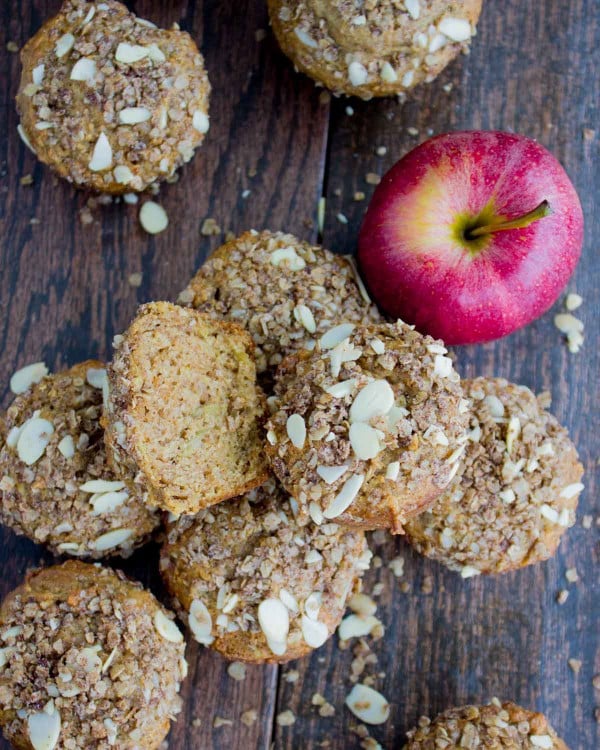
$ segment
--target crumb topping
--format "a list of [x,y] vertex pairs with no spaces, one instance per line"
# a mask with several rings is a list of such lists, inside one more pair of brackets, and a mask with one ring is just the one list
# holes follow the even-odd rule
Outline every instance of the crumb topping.
[[343,321],[355,323],[377,322],[380,318],[351,262],[324,249],[299,240],[291,234],[250,231],[227,243],[212,254],[179,297],[179,303],[224,317],[245,327],[251,335],[256,347],[257,369],[259,373],[275,369],[287,351],[314,348],[316,339],[332,326]]
[[100,422],[106,373],[101,362],[89,361],[57,374],[45,375],[36,382],[28,382],[27,389],[18,396],[0,421],[0,520],[14,530],[50,547],[60,554],[99,558],[109,554],[130,555],[134,547],[144,542],[160,522],[158,512],[145,504],[145,493],[132,475],[116,476],[108,464]]
[[342,528],[332,522],[321,526],[296,518],[296,503],[271,479],[261,488],[202,512],[196,517],[183,517],[169,529],[167,545],[163,548],[160,567],[169,588],[179,599],[179,609],[198,642],[226,650],[226,636],[246,639],[246,658],[252,657],[251,649],[289,659],[305,650],[320,646],[339,624],[348,599],[371,558],[363,533]]
[[404,750],[428,750],[459,747],[468,750],[494,750],[501,748],[505,750],[567,750],[565,745],[550,725],[543,714],[528,711],[510,702],[502,703],[495,698],[488,706],[468,706],[447,710],[432,720],[422,716],[417,727],[408,733],[409,740]]
[[129,582],[121,573],[77,562],[39,570],[8,597],[0,609],[0,657],[4,658],[0,686],[0,715],[6,737],[20,747],[32,745],[47,750],[57,747],[73,750],[93,747],[102,750],[115,746],[129,750],[158,747],[168,730],[169,722],[180,710],[179,685],[185,675],[184,642],[171,617],[141,585]]
[[333,518],[343,522],[356,518],[375,522],[387,519],[386,508],[393,519],[387,523],[399,531],[404,520],[442,491],[459,469],[466,436],[468,402],[463,399],[459,378],[443,345],[400,322],[359,327],[347,323],[337,326],[323,334],[314,353],[287,357],[279,368],[271,416],[267,424],[267,450],[274,472],[301,507],[317,524]]
[[176,28],[166,31],[130,13],[124,5],[113,0],[91,3],[84,0],[65,0],[60,13],[45,25],[25,47],[22,54],[24,69],[18,99],[23,129],[34,151],[72,181],[110,192],[142,191],[155,181],[168,178],[183,163],[190,160],[208,129],[208,99],[210,88],[202,57],[190,36]]
[[467,577],[483,572],[499,572],[546,559],[554,554],[562,534],[574,523],[578,496],[583,487],[580,481],[583,471],[567,432],[526,387],[511,384],[502,379],[477,378],[462,384],[472,403],[472,413],[462,478],[438,500],[432,508],[406,525],[409,539],[420,552],[436,559]]

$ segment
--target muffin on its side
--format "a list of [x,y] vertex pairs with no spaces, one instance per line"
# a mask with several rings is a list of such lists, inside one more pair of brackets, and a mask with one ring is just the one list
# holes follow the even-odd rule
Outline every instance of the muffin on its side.
[[481,11],[482,0],[462,0],[458,2],[443,0],[370,0],[363,2],[345,2],[341,0],[268,0],[270,21],[281,48],[298,69],[337,94],[355,95],[364,99],[401,94],[423,82],[430,82],[462,51],[467,51]]
[[255,342],[258,373],[273,372],[286,352],[314,348],[316,339],[335,324],[346,322],[360,324],[380,321],[381,317],[369,298],[351,260],[300,240],[289,234],[251,230],[219,247],[199,270],[179,297],[179,303],[232,320],[247,329]]
[[118,472],[135,471],[149,488],[151,502],[175,514],[192,513],[256,487],[266,480],[268,473],[260,424],[265,408],[265,396],[257,385],[252,342],[248,334],[237,325],[165,302],[155,302],[140,307],[134,320],[124,335],[115,337],[114,359],[109,368],[109,390],[105,424],[108,455]]
[[169,529],[167,542],[162,550],[160,568],[167,587],[176,598],[175,606],[197,641],[218,651],[226,658],[251,662],[285,662],[302,656],[323,644],[340,623],[349,597],[358,586],[360,577],[369,564],[370,556],[363,532],[342,528],[331,522],[320,527],[296,518],[296,506],[273,478],[259,489],[204,511],[193,518],[183,517]]
[[44,24],[23,49],[21,56],[23,69],[16,103],[21,116],[20,133],[39,159],[77,186],[114,194],[145,190],[152,184],[170,177],[178,167],[192,158],[195,148],[201,144],[209,127],[208,106],[210,87],[201,55],[190,35],[177,29],[163,30],[129,12],[125,5],[111,0],[90,3],[85,0],[65,0],[59,13]]
[[466,577],[482,573],[501,573],[548,559],[555,554],[562,536],[574,523],[583,469],[567,432],[550,413],[546,411],[528,388],[499,379],[478,378],[462,384],[472,403],[471,428],[464,458],[464,469],[461,480],[445,492],[428,511],[408,522],[406,529],[409,541],[420,553],[439,561]]
[[425,717],[421,718],[418,727],[407,733],[409,740],[402,750],[436,750],[443,747],[447,750],[458,750],[464,748],[515,750],[568,750],[566,744],[560,739],[543,714],[527,710],[511,702],[501,702],[494,698],[490,704],[482,706],[467,706],[449,709],[431,720]]
[[459,471],[468,422],[468,403],[463,397],[460,380],[442,343],[415,331],[401,322],[357,327],[347,323],[335,327],[321,337],[314,353],[301,352],[287,357],[278,370],[272,414],[267,424],[267,451],[273,471],[298,504],[301,512],[310,514],[315,523],[330,520],[367,529],[386,528],[400,534],[407,519],[430,505]]
[[161,521],[158,511],[146,505],[146,494],[131,472],[116,476],[108,464],[101,421],[104,384],[106,380],[104,364],[88,360],[62,372],[43,377],[39,382],[26,383],[24,392],[20,393],[0,420],[0,522],[61,554],[97,558],[113,555],[129,556],[134,548],[144,543]]
[[127,750],[157,750],[168,732],[171,720],[181,709],[179,687],[187,672],[184,638],[167,610],[141,585],[128,581],[122,573],[77,561],[71,561],[62,565],[42,569],[29,574],[25,582],[6,597],[0,608],[0,722],[5,736],[16,748],[68,748],[72,750],[107,750],[112,746]]

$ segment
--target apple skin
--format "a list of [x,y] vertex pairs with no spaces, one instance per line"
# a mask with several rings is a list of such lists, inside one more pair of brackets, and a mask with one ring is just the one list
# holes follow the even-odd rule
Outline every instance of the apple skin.
[[[391,168],[375,190],[360,231],[358,257],[362,274],[376,303],[389,315],[415,325],[417,329],[451,344],[468,344],[493,340],[507,335],[542,315],[554,303],[571,275],[580,256],[583,239],[583,215],[578,196],[564,169],[552,154],[530,138],[505,132],[461,131],[436,136],[411,151]],[[546,199],[552,213],[520,229],[508,229],[489,234],[478,251],[471,251],[474,242],[460,239],[460,224],[477,216],[492,200],[497,214],[508,220],[528,213]]]

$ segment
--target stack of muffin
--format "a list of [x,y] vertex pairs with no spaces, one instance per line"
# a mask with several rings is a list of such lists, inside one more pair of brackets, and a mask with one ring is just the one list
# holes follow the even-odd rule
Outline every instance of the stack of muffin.
[[[416,549],[466,576],[514,569],[552,556],[564,531],[574,523],[582,469],[568,434],[527,388],[496,379],[461,380],[444,345],[401,322],[387,323],[373,306],[351,260],[281,233],[251,231],[217,249],[179,297],[178,304],[158,302],[142,306],[127,331],[116,339],[112,364],[88,361],[51,376],[40,362],[15,373],[10,386],[18,394],[1,421],[0,518],[4,524],[61,554],[92,559],[129,554],[164,523],[167,529],[159,566],[177,612],[197,641],[232,659],[254,662],[285,662],[320,647],[336,629],[370,559],[364,530],[383,529],[405,534]],[[75,737],[142,737],[141,747],[156,747],[178,707],[177,690],[185,674],[182,637],[171,617],[152,596],[108,570],[77,561],[39,572],[9,597],[0,610],[4,669],[0,686],[0,720],[13,743],[42,730]],[[32,683],[19,680],[40,654],[60,662],[56,680],[48,674],[42,701]],[[114,710],[101,725],[74,708],[84,694],[93,703],[99,689]],[[55,654],[49,632],[66,620],[72,623]],[[154,681],[161,686],[159,696],[140,669],[159,655]],[[128,677],[128,712],[122,711],[122,673]]]

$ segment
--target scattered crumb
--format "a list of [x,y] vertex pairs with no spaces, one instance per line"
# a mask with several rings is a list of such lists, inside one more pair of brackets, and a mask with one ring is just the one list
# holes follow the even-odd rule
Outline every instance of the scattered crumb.
[[597,723],[600,723],[600,707],[597,707],[594,711],[594,716]]
[[354,201],[361,201],[365,199],[365,193],[362,191],[356,191],[353,196]]
[[6,48],[8,52],[13,53],[17,53],[19,50],[19,46],[13,41],[8,41],[6,45]]
[[85,226],[93,223],[93,215],[89,207],[86,206],[79,210],[79,216],[81,224]]
[[381,568],[383,564],[383,559],[379,556],[377,555],[372,558],[372,562],[371,564],[373,568]]
[[246,189],[242,191],[241,195],[242,199],[246,200],[251,194],[251,190],[250,189]]
[[400,586],[400,591],[405,594],[410,592],[412,588],[411,584],[406,581],[403,581]]
[[573,583],[578,581],[579,579],[578,573],[576,568],[574,567],[566,570],[565,576],[568,582]]
[[319,103],[322,105],[326,105],[330,103],[331,99],[331,94],[327,91],[322,91],[319,95]]
[[258,172],[256,168],[254,166],[253,168],[249,168],[247,171],[247,176],[250,178],[254,178],[257,174]]
[[592,680],[592,684],[594,688],[600,690],[600,674],[594,676]]
[[224,238],[225,242],[227,242],[231,241],[236,238],[236,234],[232,231],[228,229],[225,233]]
[[579,294],[575,293],[569,293],[566,298],[565,302],[565,306],[568,311],[573,311],[580,307],[583,302],[583,298]]
[[240,681],[244,680],[246,676],[246,667],[244,663],[234,661],[230,663],[227,669],[227,672],[230,677],[235,680]]
[[289,709],[279,713],[276,718],[276,721],[279,726],[290,726],[294,724],[296,720],[296,717],[292,711]]
[[256,42],[260,42],[264,40],[265,39],[267,34],[265,29],[257,29],[255,32],[255,38]]
[[128,280],[129,285],[136,288],[140,287],[142,285],[143,275],[141,272],[136,272],[129,275]]
[[28,174],[20,178],[20,184],[23,186],[29,186],[33,185],[34,182],[32,174]]
[[283,677],[285,681],[289,683],[293,683],[297,681],[299,678],[299,674],[298,670],[291,670],[289,671],[284,673]]
[[354,111],[352,107],[351,106],[347,106],[345,109],[346,115],[348,116],[352,116],[354,115]]
[[567,600],[569,594],[568,590],[564,589],[558,592],[556,599],[557,603],[560,605],[564,604]]
[[319,198],[317,210],[317,226],[319,234],[323,233],[324,224],[325,216],[326,202],[326,198],[323,196]]
[[345,225],[348,224],[348,220],[346,216],[342,213],[338,213],[336,217],[339,222]]
[[377,185],[381,182],[381,178],[378,174],[371,172],[370,172],[365,175],[365,180],[368,184],[373,185]]
[[219,716],[216,716],[213,721],[213,727],[215,728],[219,728],[223,726],[229,726],[233,725],[233,721]]
[[586,141],[590,141],[594,139],[596,135],[596,131],[593,129],[587,128],[583,128],[582,135],[583,133],[583,140]]
[[333,194],[337,197],[341,197],[342,195],[342,188],[338,187],[333,190]]
[[328,702],[326,702],[319,708],[318,712],[321,717],[326,718],[330,717],[335,715],[335,707]]
[[589,529],[592,527],[593,521],[593,516],[589,515],[584,515],[582,519],[582,527],[585,529]]
[[240,717],[241,721],[245,726],[249,726],[253,725],[256,721],[258,717],[258,711],[254,709],[250,709],[243,712]]
[[204,236],[216,236],[221,234],[221,227],[217,223],[214,218],[208,217],[204,221],[201,227],[201,234]]
[[422,593],[427,595],[433,592],[433,576],[425,576],[422,583],[421,589]]
[[383,146],[378,146],[375,150],[376,155],[381,156],[385,156],[387,153],[387,147]]
[[134,205],[138,203],[139,199],[138,195],[134,193],[127,193],[123,195],[123,199],[126,204],[130,205]]
[[567,341],[568,348],[571,353],[577,353],[580,349],[584,341],[583,333],[584,327],[584,323],[570,313],[560,313],[554,316],[554,324],[561,333],[565,334]]
[[202,725],[202,720],[198,718],[196,718],[191,722],[193,727],[196,728]]
[[571,670],[576,674],[578,674],[582,666],[582,660],[572,658],[568,660],[568,664]]
[[326,699],[320,693],[316,692],[312,695],[311,702],[311,704],[315,706],[321,706],[325,704],[326,703]]
[[377,582],[373,587],[371,592],[372,596],[379,596],[384,591],[385,587],[384,583],[380,582]]
[[[175,184],[179,181],[180,177],[180,173],[176,172],[167,177],[165,181],[168,184]],[[159,193],[154,193],[157,194]]]
[[403,576],[404,572],[404,558],[400,557],[396,557],[389,561],[388,566],[391,571],[395,577],[399,578]]
[[407,130],[408,134],[412,136],[418,136],[419,134],[419,132],[417,128],[413,127],[408,127]]
[[442,87],[444,91],[444,92],[449,93],[452,91],[453,85],[452,83],[447,83],[449,84],[446,84]]

